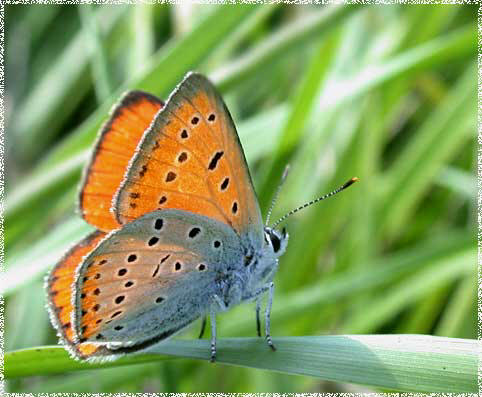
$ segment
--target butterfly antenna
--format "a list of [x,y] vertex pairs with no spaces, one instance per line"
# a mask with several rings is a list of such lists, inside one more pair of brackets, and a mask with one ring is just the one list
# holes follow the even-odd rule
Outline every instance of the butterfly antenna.
[[359,180],[357,177],[353,177],[343,185],[331,192],[327,194],[317,198],[298,207],[290,211],[278,220],[271,228],[274,229],[282,222],[292,215],[301,210],[318,202],[328,198],[344,190],[350,186],[354,183]]
[[282,187],[288,175],[290,168],[289,164],[287,164],[283,172],[280,183],[273,197],[267,216],[265,226],[268,226],[269,224],[270,217],[272,213],[273,209],[278,197]]

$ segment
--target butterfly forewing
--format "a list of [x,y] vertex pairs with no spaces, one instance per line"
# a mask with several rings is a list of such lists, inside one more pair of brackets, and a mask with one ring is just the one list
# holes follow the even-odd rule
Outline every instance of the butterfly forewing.
[[177,210],[163,210],[153,212],[131,222],[114,232],[86,257],[77,271],[75,286],[75,306],[74,325],[78,342],[106,342],[111,349],[127,347],[131,348],[133,341],[144,348],[146,343],[160,341],[178,331],[208,311],[217,277],[230,263],[241,259],[232,253],[239,252],[239,238],[229,226],[206,217]]
[[100,132],[90,161],[85,171],[80,193],[79,204],[82,217],[91,224],[104,231],[109,231],[120,226],[115,217],[110,211],[112,199],[123,178],[130,160],[144,132],[150,125],[155,115],[161,108],[164,103],[150,94],[139,91],[131,91],[124,95],[118,104],[113,108],[110,119],[106,122]]
[[190,211],[212,218],[229,225],[240,235],[249,228],[262,236],[262,220],[244,156],[233,122],[220,96],[210,82],[201,75],[190,73],[172,94],[163,109],[157,115],[153,123],[142,139],[131,162],[125,178],[114,199],[114,211],[120,223],[125,223],[153,210],[171,208]]

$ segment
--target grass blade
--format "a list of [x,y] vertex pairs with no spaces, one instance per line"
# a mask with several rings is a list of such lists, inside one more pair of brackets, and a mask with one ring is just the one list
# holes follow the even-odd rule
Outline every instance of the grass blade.
[[[80,31],[59,59],[55,61],[47,72],[16,110],[16,114],[21,116],[14,119],[11,126],[12,131],[19,139],[17,146],[20,145],[22,156],[33,156],[38,153],[40,147],[45,147],[69,114],[82,99],[89,87],[87,73],[88,55],[84,50],[84,34]],[[123,6],[102,8],[96,13],[96,18],[102,20],[102,27],[107,34],[112,31],[126,10]]]
[[444,163],[456,154],[461,146],[473,137],[473,131],[475,131],[476,119],[475,107],[471,107],[476,98],[476,88],[473,83],[476,73],[475,64],[472,64],[460,78],[457,84],[445,100],[422,125],[420,130],[401,153],[386,176],[387,194],[381,199],[384,204],[381,215],[382,223],[379,229],[382,234],[388,233],[392,235],[403,230],[403,225],[416,204],[431,185],[433,179],[441,169]]
[[[273,352],[268,349],[263,339],[250,338],[222,339],[218,341],[218,363],[263,369],[290,374],[296,374],[334,381],[361,384],[408,392],[448,392],[457,393],[477,391],[477,352],[481,344],[475,340],[456,339],[419,335],[346,335],[344,336],[315,336],[280,338],[273,340],[279,350]],[[6,353],[5,378],[12,378],[33,375],[60,373],[76,370],[115,366],[162,360],[170,356],[209,360],[209,340],[188,341],[184,340],[172,340],[158,345],[151,349],[149,354],[126,357],[113,362],[92,365],[80,363],[69,358],[64,349],[60,347],[46,347],[35,349],[28,349]]]

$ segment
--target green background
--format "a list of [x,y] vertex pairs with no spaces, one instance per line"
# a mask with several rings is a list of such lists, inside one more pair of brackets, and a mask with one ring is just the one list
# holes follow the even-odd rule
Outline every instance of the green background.
[[[75,205],[80,173],[98,129],[122,91],[138,87],[164,99],[189,69],[205,73],[220,89],[236,123],[264,215],[285,165],[290,162],[291,171],[274,211],[273,220],[302,203],[331,190],[355,175],[361,180],[345,192],[293,216],[286,223],[291,238],[275,279],[276,289],[272,318],[272,336],[288,336],[366,334],[420,334],[471,339],[477,339],[476,194],[477,7],[456,5],[325,6],[251,5],[145,5],[89,6],[13,5],[5,7],[5,189],[4,234],[6,254],[1,290],[5,298],[5,351],[57,344],[45,307],[43,278],[65,250],[91,230],[77,215]],[[189,359],[179,359],[56,375],[9,379],[8,392],[353,392],[398,390],[435,391],[443,374],[427,385],[394,386],[387,371],[375,374],[388,382],[378,383],[346,376],[347,366],[333,369],[338,377],[291,375]],[[244,305],[218,317],[220,338],[255,336],[253,305]],[[292,339],[302,368],[314,346],[310,339]],[[292,365],[283,354],[267,356],[280,371]],[[31,356],[30,374],[41,373],[42,360]],[[398,354],[399,366],[414,366],[413,356]],[[58,373],[66,359],[60,352],[53,364]],[[199,323],[180,338],[195,339]],[[325,359],[338,355],[330,342]],[[466,390],[455,379],[452,390]],[[428,356],[441,362],[439,357],[429,351]],[[266,349],[262,342],[253,350]]]

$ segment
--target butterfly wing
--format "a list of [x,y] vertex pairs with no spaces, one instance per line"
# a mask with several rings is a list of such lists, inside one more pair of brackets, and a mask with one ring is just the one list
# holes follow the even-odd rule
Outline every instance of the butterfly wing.
[[225,224],[206,217],[177,210],[163,210],[149,213],[113,232],[105,239],[86,257],[78,268],[74,288],[74,311],[73,323],[76,343],[100,343],[117,354],[140,350],[167,338],[182,329],[207,312],[220,279],[232,262],[240,260],[239,238],[233,230]]
[[119,224],[110,210],[113,197],[119,186],[126,171],[129,162],[144,132],[150,125],[155,115],[163,107],[163,102],[152,95],[139,91],[130,91],[124,95],[120,101],[112,110],[110,118],[101,129],[95,145],[91,159],[85,169],[80,191],[79,204],[81,215],[86,221],[101,230],[108,231],[118,228]]
[[239,234],[245,233],[249,227],[261,242],[263,228],[261,214],[244,155],[233,121],[221,97],[211,83],[204,77],[195,73],[189,73],[171,95],[165,106],[158,114],[137,148],[124,179],[113,201],[113,210],[119,223],[125,223],[156,209],[175,208],[207,216],[229,225]]
[[73,247],[66,253],[52,270],[46,281],[46,288],[48,296],[48,308],[51,321],[59,336],[64,345],[77,357],[84,357],[102,353],[103,347],[89,343],[79,344],[74,344],[74,335],[71,320],[71,314],[73,310],[72,301],[72,285],[74,281],[75,270],[82,260],[83,256],[87,254],[105,237],[105,233],[99,231],[95,231]]

